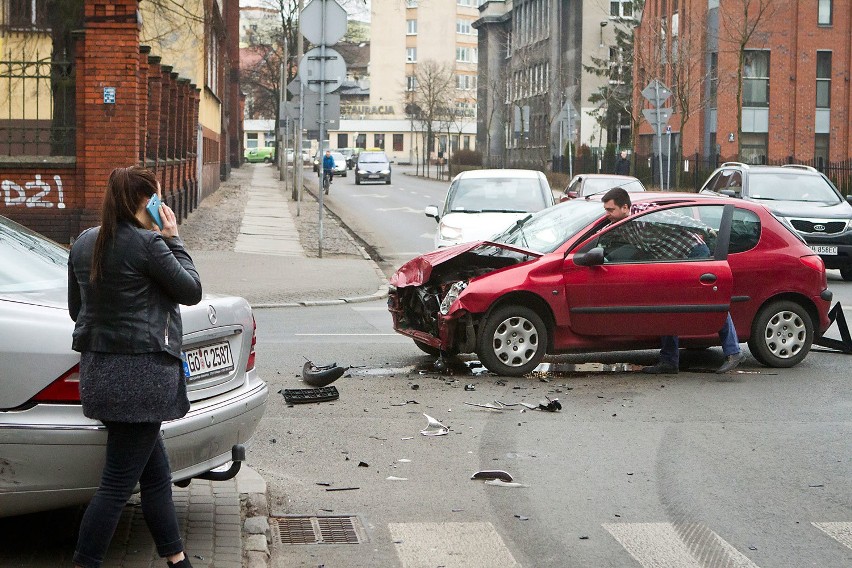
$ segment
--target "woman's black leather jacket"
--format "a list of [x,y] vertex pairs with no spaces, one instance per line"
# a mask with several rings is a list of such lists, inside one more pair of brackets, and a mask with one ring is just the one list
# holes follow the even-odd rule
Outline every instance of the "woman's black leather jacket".
[[89,281],[91,262],[99,227],[85,230],[72,245],[69,260],[68,301],[70,316],[76,323],[73,335],[72,348],[77,351],[95,351],[113,353],[146,353],[164,351],[181,358],[182,328],[178,304],[193,305],[201,301],[202,294],[201,283],[191,258],[178,237],[165,239],[158,233],[123,222],[118,224],[114,241],[105,247],[100,281],[93,285]]

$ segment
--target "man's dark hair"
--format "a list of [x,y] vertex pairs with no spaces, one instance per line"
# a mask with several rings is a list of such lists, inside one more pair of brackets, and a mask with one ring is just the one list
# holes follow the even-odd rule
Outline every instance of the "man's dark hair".
[[616,206],[621,207],[625,206],[631,207],[631,200],[627,191],[621,187],[616,187],[609,190],[602,196],[601,201],[605,203],[612,200]]

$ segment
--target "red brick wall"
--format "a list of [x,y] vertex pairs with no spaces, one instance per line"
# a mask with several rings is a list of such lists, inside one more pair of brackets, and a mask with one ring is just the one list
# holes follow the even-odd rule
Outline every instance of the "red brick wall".
[[[817,3],[791,0],[777,0],[773,17],[765,19],[747,45],[747,49],[770,49],[768,158],[772,161],[785,159],[790,156],[802,162],[814,157],[814,136],[816,97],[816,51],[827,50],[832,51],[830,161],[847,160],[852,154],[852,134],[850,130],[852,99],[849,70],[852,65],[852,7],[849,0],[834,0],[833,5],[833,20],[830,26],[817,26]],[[723,157],[734,159],[737,154],[736,72],[738,52],[724,25],[720,23],[719,60],[719,86],[717,104],[717,139]],[[665,4],[669,12],[678,7],[681,15],[680,34],[698,33],[703,35],[706,29],[707,0],[671,0]],[[683,149],[685,155],[705,152],[703,137],[705,129],[703,111],[694,111],[683,132]],[[742,11],[743,0],[720,0],[720,12],[736,16]],[[643,24],[654,20],[651,16],[660,12],[662,0],[647,0]],[[637,49],[642,49],[641,43],[654,35],[651,30],[639,28],[637,36]],[[700,109],[702,92],[695,92],[692,105],[693,109]],[[650,126],[643,121],[638,134],[651,134]],[[676,132],[680,121],[676,113],[669,123]],[[637,101],[644,103],[638,92],[646,85],[637,83]],[[659,75],[665,82],[668,69],[660,69]],[[727,141],[730,132],[736,134],[733,142]]]

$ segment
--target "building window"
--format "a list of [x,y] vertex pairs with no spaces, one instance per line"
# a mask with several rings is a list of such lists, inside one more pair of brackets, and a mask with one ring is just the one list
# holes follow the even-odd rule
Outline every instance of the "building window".
[[457,20],[456,27],[456,32],[460,34],[471,35],[471,24],[470,20]]
[[416,8],[418,5],[418,0],[406,0],[406,6],[409,8]]
[[456,75],[456,88],[460,90],[476,90],[476,76],[472,75]]
[[769,51],[747,50],[744,57],[745,61],[743,72],[743,98],[742,103],[743,107],[766,107],[769,103],[769,77],[770,69],[769,67],[770,55]]
[[337,148],[344,148],[348,147],[348,134],[344,133],[338,133],[337,136]]
[[457,0],[457,5],[460,6],[470,6],[474,5],[474,0]]
[[406,49],[406,62],[412,63],[417,61],[416,53],[418,48],[414,47],[409,47],[407,48]]
[[610,3],[610,16],[618,18],[633,18],[633,0],[612,0]]
[[32,28],[30,27],[44,28],[48,27],[47,8],[48,0],[8,0],[9,11],[8,14],[8,22],[11,27],[19,27]]
[[818,25],[832,25],[832,0],[818,0]]
[[404,150],[404,143],[403,145],[404,138],[404,134],[393,134],[393,150],[398,152]]
[[250,149],[254,149],[258,148],[258,133],[254,132],[246,133],[246,148]]
[[768,145],[768,133],[750,132],[743,132],[741,138],[741,146],[742,148],[741,161],[750,164],[759,165],[763,165],[767,164]]
[[213,32],[208,37],[208,47],[206,61],[206,84],[213,94],[218,95],[218,89],[219,83],[218,79],[220,67],[219,57],[220,59],[219,39],[217,33]]
[[417,81],[416,76],[412,75],[410,75],[406,77],[406,90],[409,91],[414,91],[417,87]]
[[816,70],[816,108],[830,108],[831,67],[831,60],[832,52],[828,51],[817,51]]
[[456,47],[456,62],[462,62],[466,63],[471,62],[471,48],[465,47]]
[[406,21],[407,31],[407,35],[416,35],[417,33],[417,20],[415,19],[410,19]]
[[468,150],[470,149],[470,141],[471,137],[469,135],[465,135],[464,137],[463,135],[463,149]]
[[815,165],[818,170],[824,171],[829,159],[829,134],[819,134],[815,134]]
[[385,146],[385,135],[383,134],[374,134],[374,147],[384,150]]
[[366,134],[358,134],[356,135],[355,146],[356,148],[365,149],[366,147]]

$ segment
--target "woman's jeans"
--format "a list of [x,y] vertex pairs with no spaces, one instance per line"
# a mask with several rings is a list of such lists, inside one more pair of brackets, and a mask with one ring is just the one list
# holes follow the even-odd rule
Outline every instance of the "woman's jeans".
[[140,486],[143,516],[161,557],[176,555],[184,549],[172,498],[170,466],[160,434],[160,423],[129,423],[107,422],[107,441],[106,460],[100,484],[83,517],[73,562],[85,568],[100,568],[123,510],[138,481]]

